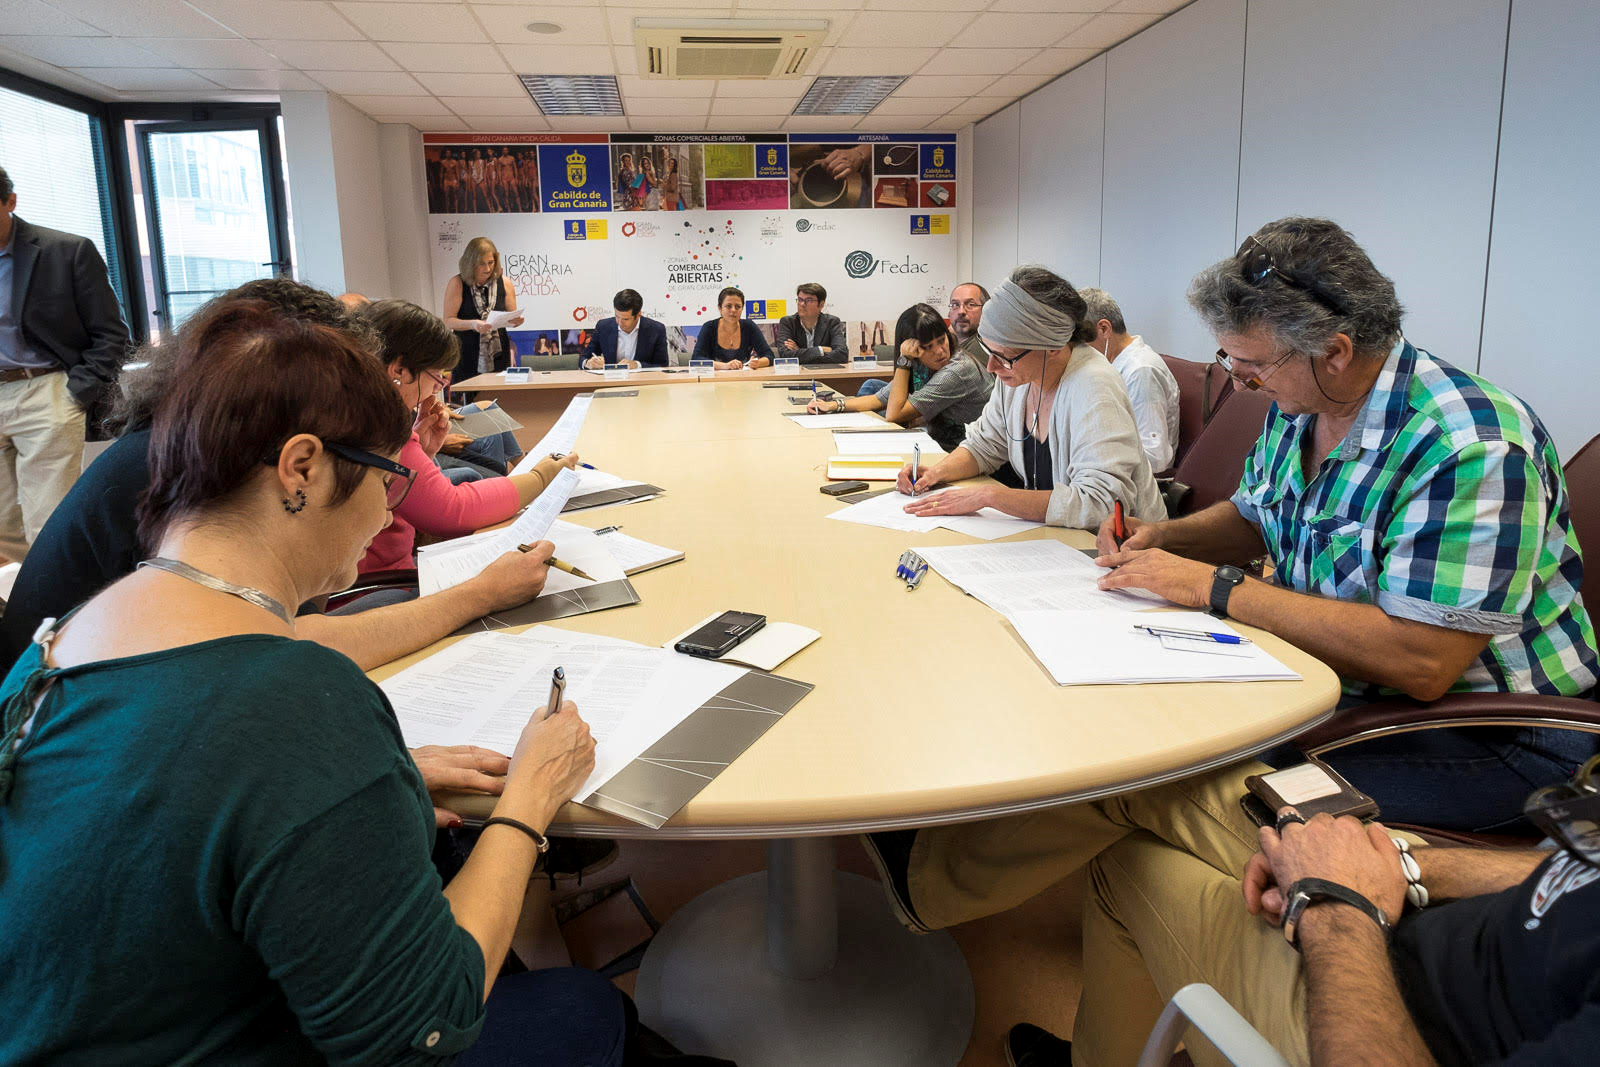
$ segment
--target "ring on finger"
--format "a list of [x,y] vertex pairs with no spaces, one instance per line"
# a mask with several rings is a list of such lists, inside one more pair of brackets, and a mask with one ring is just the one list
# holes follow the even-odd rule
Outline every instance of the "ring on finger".
[[1303,815],[1296,811],[1290,810],[1285,810],[1278,815],[1275,824],[1275,829],[1281,833],[1288,824],[1295,823],[1304,825],[1307,821]]

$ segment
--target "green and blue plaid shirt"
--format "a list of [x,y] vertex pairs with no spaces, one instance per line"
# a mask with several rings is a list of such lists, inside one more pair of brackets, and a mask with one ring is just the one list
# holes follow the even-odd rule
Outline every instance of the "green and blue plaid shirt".
[[[1302,448],[1310,445],[1311,415],[1287,416],[1272,406],[1232,503],[1261,532],[1279,583],[1298,592],[1374,604],[1388,614],[1456,630],[1493,635],[1487,647],[1450,691],[1500,691],[1574,696],[1595,686],[1599,660],[1594,629],[1578,592],[1583,569],[1558,456],[1546,428],[1522,400],[1401,340],[1392,351],[1356,421],[1337,450],[1325,459],[1309,484],[1302,473]],[[1346,678],[1345,692],[1373,698],[1376,686]]]

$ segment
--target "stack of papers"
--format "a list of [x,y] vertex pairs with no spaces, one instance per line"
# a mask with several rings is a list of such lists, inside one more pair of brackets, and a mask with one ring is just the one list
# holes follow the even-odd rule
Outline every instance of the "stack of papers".
[[925,533],[940,528],[987,540],[991,540],[1034,529],[1044,525],[1036,521],[1017,518],[991,508],[984,508],[972,515],[912,516],[903,510],[911,501],[939,495],[933,492],[919,497],[904,494],[895,489],[830,514],[827,518],[908,532]]
[[684,559],[685,552],[664,547],[613,530],[598,535],[607,551],[628,576]]
[[529,450],[510,473],[515,475],[529,472],[537,462],[553,454],[564,454],[573,450],[592,401],[592,393],[573,397],[561,416],[541,440]]
[[909,457],[898,454],[879,455],[838,455],[830,457],[827,468],[827,477],[832,480],[844,480],[895,481]]
[[863,456],[898,455],[909,458],[913,454],[914,448],[919,447],[923,456],[943,456],[943,450],[925,430],[880,430],[854,430],[834,433],[834,447],[839,456]]
[[442,542],[418,550],[419,593],[424,596],[456,585],[475,577],[500,556],[519,547],[545,538],[579,480],[575,472],[564,468],[516,520],[507,527]]
[[1058,684],[1135,684],[1167,682],[1297,680],[1302,677],[1254,644],[1224,644],[1204,639],[1172,642],[1133,628],[1136,622],[1238,636],[1226,623],[1201,612],[1165,612],[1139,615],[1119,610],[1098,609],[1076,611],[1022,611],[1009,616],[1015,629]]
[[930,566],[948,581],[1008,617],[1024,611],[1059,610],[1076,611],[1103,608],[1133,611],[1169,604],[1164,599],[1145,592],[1099,590],[1097,579],[1108,571],[1095,565],[1087,556],[1057,540],[1045,539],[990,545],[932,547],[917,549]]
[[815,429],[831,429],[850,428],[881,429],[887,425],[885,420],[866,412],[844,412],[827,414],[785,414],[799,426]]

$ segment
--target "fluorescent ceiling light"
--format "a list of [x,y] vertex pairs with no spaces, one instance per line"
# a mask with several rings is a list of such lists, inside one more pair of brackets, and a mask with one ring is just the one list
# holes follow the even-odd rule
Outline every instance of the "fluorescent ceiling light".
[[614,75],[524,75],[517,76],[530,96],[545,115],[562,116],[620,116],[624,113],[617,81]]
[[885,98],[904,82],[905,76],[818,76],[793,110],[793,115],[856,115],[869,113]]

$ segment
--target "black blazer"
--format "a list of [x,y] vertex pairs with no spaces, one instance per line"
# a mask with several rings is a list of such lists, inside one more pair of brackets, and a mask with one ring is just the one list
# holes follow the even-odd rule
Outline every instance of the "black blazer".
[[[802,365],[846,364],[850,361],[846,328],[838,317],[821,312],[813,334],[816,344],[806,348],[806,335],[798,313],[780,318],[776,328],[777,354],[782,357],[796,356]],[[785,340],[793,340],[800,348],[793,352],[783,347]]]
[[[461,354],[455,377],[458,381],[478,375],[479,346],[481,336],[476,330],[455,332]],[[455,318],[465,320],[480,321],[484,318],[477,312],[475,300],[463,281],[460,303]],[[496,355],[491,373],[501,372],[509,368],[511,347],[508,332],[503,328],[496,331],[500,339],[500,350]],[[492,310],[506,311],[507,281],[502,276],[498,281],[496,296]]]
[[[773,353],[765,337],[750,319],[740,319],[741,337],[737,358],[746,362],[754,358],[772,358]],[[712,319],[701,326],[691,358],[695,360],[721,360],[722,356],[717,344],[717,334],[719,319]]]
[[88,410],[117,378],[130,350],[129,334],[104,264],[93,242],[76,235],[38,226],[13,215],[14,229],[12,240],[13,272],[12,306],[24,340],[37,353],[48,358],[67,373],[69,389],[79,405]]
[[[667,367],[669,363],[666,329],[660,321],[641,316],[636,327],[638,338],[635,350],[635,359],[643,366]],[[584,353],[585,361],[597,354],[603,356],[605,364],[609,366],[618,362],[617,348],[619,331],[615,317],[607,317],[598,321],[595,325]]]

